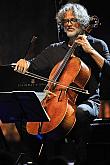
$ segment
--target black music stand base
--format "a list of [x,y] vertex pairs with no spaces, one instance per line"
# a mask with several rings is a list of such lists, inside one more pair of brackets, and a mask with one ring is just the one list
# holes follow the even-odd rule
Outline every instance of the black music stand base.
[[[49,117],[41,105],[41,103],[36,94],[34,91],[14,91],[10,92],[0,92],[0,119],[5,126],[7,125],[7,127],[10,123],[16,127],[18,132],[18,135],[20,135],[20,140],[22,141],[21,144],[19,144],[20,142],[18,142],[18,146],[19,145],[23,145],[17,147],[22,147],[19,149],[21,150],[16,160],[16,165],[19,164],[20,160],[22,162],[26,161],[23,159],[25,159],[24,157],[30,153],[34,154],[34,156],[33,156],[36,160],[37,162],[37,159],[40,155],[42,150],[43,144],[43,143],[42,139],[38,139],[38,137],[27,133],[26,126],[24,131],[24,122],[26,125],[26,122],[47,122],[49,121]],[[37,151],[36,152],[36,147],[39,150]],[[26,149],[24,146],[28,147]],[[25,148],[21,149],[23,147]]]

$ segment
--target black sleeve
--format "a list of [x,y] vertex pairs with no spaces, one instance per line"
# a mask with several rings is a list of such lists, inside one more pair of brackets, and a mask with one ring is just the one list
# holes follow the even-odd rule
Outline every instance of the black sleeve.
[[102,52],[104,59],[105,57],[104,64],[101,70],[100,85],[100,99],[102,100],[106,100],[110,99],[110,56],[107,44],[104,42],[102,42],[103,46],[103,51]]
[[51,55],[50,50],[49,48],[45,48],[39,55],[36,55],[38,56],[34,58],[30,60],[29,59],[30,63],[29,71],[33,71],[32,72],[45,76],[43,75],[48,75],[46,76],[47,78],[50,72],[52,67],[51,65],[50,58],[50,53]]

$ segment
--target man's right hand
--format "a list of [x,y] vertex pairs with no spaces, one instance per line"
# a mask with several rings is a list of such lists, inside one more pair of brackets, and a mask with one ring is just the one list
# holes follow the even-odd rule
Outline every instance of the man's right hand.
[[16,65],[14,70],[20,72],[20,73],[24,73],[28,70],[29,66],[30,63],[26,60],[24,59],[20,59],[16,64]]

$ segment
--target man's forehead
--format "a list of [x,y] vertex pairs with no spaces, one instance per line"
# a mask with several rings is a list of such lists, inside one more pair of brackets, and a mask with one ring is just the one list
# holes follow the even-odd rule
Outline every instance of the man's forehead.
[[72,10],[68,10],[64,13],[64,17],[70,17],[68,16],[74,17],[74,14]]

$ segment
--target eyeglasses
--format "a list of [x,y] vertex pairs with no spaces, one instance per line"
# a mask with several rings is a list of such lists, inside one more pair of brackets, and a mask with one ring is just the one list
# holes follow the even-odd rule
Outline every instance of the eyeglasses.
[[76,18],[73,18],[69,19],[63,19],[63,24],[66,24],[70,22],[72,24],[75,22],[77,22],[77,19]]

